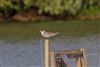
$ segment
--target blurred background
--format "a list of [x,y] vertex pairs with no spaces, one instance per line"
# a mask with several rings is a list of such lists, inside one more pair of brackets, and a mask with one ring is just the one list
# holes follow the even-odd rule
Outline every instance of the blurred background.
[[[60,35],[50,39],[50,51],[68,50],[71,49],[85,48],[87,53],[87,55],[88,67],[99,67],[100,65],[100,21],[100,0],[0,0],[0,66],[3,67],[43,67],[43,60],[44,40],[41,36],[40,34],[40,30],[43,29],[47,31],[58,32],[60,33]],[[74,60],[68,60],[68,63],[69,67],[75,67],[73,63]]]
[[77,19],[75,18],[80,19],[100,19],[100,0],[0,0],[0,18],[3,19],[3,18],[8,19],[8,18],[10,19],[23,21],[36,20],[44,20],[49,19],[47,20],[51,19],[49,20],[54,19],[68,19],[72,18]]

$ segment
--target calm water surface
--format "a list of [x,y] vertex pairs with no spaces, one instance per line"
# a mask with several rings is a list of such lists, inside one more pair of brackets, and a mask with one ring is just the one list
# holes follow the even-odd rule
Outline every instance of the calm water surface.
[[[48,30],[46,31],[60,32],[60,35],[56,37],[50,39],[50,51],[58,51],[63,49],[64,50],[73,49],[82,48],[86,48],[87,52],[87,55],[88,67],[99,67],[100,65],[99,59],[100,57],[100,29],[100,21],[98,20],[87,20],[83,21],[79,20],[74,20],[76,21],[50,21],[31,23],[0,23],[0,66],[3,67],[43,67],[43,48],[44,40],[40,35],[40,30],[43,29]],[[70,62],[68,62],[69,67],[74,67],[74,64],[71,64],[71,63],[74,60],[69,60],[67,61],[72,61]]]

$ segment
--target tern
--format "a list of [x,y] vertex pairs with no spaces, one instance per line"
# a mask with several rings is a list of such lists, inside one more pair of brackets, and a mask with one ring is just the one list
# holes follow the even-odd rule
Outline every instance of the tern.
[[55,36],[59,34],[59,32],[55,33],[51,32],[46,32],[45,30],[41,30],[40,32],[43,37],[45,38],[49,38]]

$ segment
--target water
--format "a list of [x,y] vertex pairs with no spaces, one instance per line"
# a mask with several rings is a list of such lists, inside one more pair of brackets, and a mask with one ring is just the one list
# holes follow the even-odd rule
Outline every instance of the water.
[[[82,48],[86,48],[87,52],[88,67],[99,67],[100,65],[99,59],[100,57],[100,37],[99,24],[100,26],[99,20],[95,21],[96,20],[92,21],[88,20],[83,21],[79,20],[74,20],[76,21],[52,21],[46,22],[48,21],[43,22],[29,23],[1,23],[0,26],[0,59],[0,63],[1,67],[43,67],[43,47],[44,41],[42,37],[40,36],[40,32],[38,32],[42,29],[48,30],[55,32],[60,32],[60,35],[56,37],[50,39],[50,51],[64,50],[73,49]],[[69,66],[74,67],[74,66],[69,63]]]

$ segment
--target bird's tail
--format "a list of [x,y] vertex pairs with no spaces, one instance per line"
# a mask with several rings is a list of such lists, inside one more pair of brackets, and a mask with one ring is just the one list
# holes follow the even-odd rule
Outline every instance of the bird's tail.
[[54,35],[52,36],[59,35],[59,32],[58,32],[54,34]]
[[59,32],[57,32],[56,35],[59,35]]

